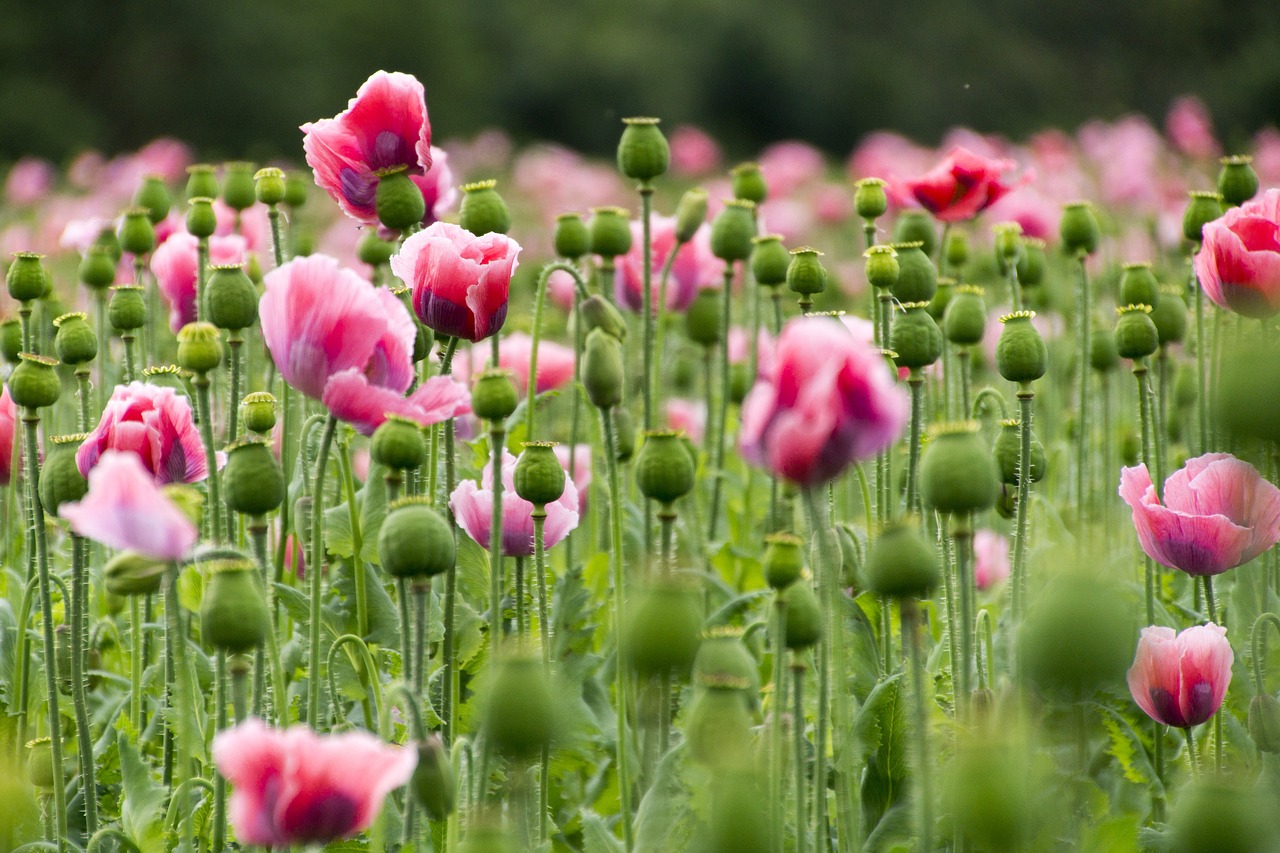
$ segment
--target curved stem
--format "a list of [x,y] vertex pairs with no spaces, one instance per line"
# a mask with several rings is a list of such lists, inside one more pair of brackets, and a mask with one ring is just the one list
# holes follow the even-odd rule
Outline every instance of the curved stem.
[[906,512],[914,512],[917,506],[918,498],[917,475],[924,418],[924,377],[919,369],[912,369],[907,381],[911,394],[911,413],[907,481]]
[[212,527],[214,542],[223,542],[223,509],[219,492],[219,476],[213,438],[212,412],[210,402],[210,381],[207,373],[199,373],[194,381],[197,392],[197,404],[206,461],[209,502],[206,513],[212,515]]
[[994,388],[988,386],[980,390],[974,398],[972,405],[972,416],[975,420],[981,418],[984,406],[990,401],[998,410],[1000,419],[1007,419],[1008,415],[1007,403],[1003,394]]
[[331,413],[326,419],[316,464],[312,506],[311,543],[311,558],[307,569],[310,573],[309,652],[308,658],[310,670],[308,674],[307,722],[314,728],[320,731],[319,720],[321,677],[320,663],[321,653],[321,599],[323,592],[324,533],[323,526],[324,485],[330,450],[337,424],[336,419]]
[[87,833],[91,835],[97,830],[97,791],[91,729],[86,700],[86,630],[88,585],[88,544],[85,539],[73,533],[71,537],[73,565],[70,603],[71,687],[78,741],[78,756],[80,767]]
[[803,665],[795,663],[793,655],[792,671],[793,679],[793,706],[792,719],[794,754],[795,821],[796,845],[797,853],[808,853],[807,822],[807,813],[805,789],[805,722],[803,700],[804,670]]
[[537,385],[536,381],[539,345],[541,336],[542,318],[549,278],[554,271],[565,271],[573,277],[576,292],[586,292],[586,285],[577,267],[569,262],[559,261],[545,265],[537,278],[535,293],[535,303],[532,328],[532,341],[528,374],[530,378],[527,389],[527,399],[525,417],[525,441],[532,441],[536,439],[535,428]]
[[503,491],[502,472],[503,450],[505,434],[499,422],[493,422],[490,431],[490,447],[492,471],[492,509],[489,551],[490,573],[489,632],[490,656],[494,661],[499,657],[502,633],[503,593],[505,585],[503,551]]
[[366,724],[370,731],[374,731],[383,705],[383,698],[380,681],[377,676],[378,668],[372,654],[363,639],[353,634],[343,634],[335,639],[329,650],[327,657],[327,676],[329,684],[330,703],[337,717],[340,694],[337,687],[334,660],[338,651],[348,646],[355,646],[357,660],[352,661],[366,694],[373,699],[372,714],[366,718]]
[[1252,655],[1252,667],[1255,680],[1256,693],[1266,693],[1265,682],[1265,659],[1267,652],[1266,627],[1269,623],[1280,634],[1280,617],[1273,613],[1267,612],[1259,616],[1252,625],[1250,635],[1250,640]]
[[352,562],[354,575],[355,597],[357,620],[357,633],[361,638],[368,636],[368,611],[366,581],[366,567],[363,558],[363,539],[351,461],[350,444],[345,438],[338,438],[340,452],[338,456],[339,466],[348,512],[349,523],[351,530],[353,550]]
[[[627,587],[622,524],[623,509],[617,459],[615,432],[612,413],[606,409],[599,409],[605,444],[605,452],[610,494],[611,560],[613,568],[613,592],[615,611],[615,626],[627,625],[626,610]],[[634,845],[632,821],[629,767],[628,720],[630,703],[626,664],[622,661],[621,648],[618,644],[618,659],[615,666],[616,716],[616,761],[625,853],[630,853]]]
[[[727,419],[730,390],[730,373],[728,347],[729,333],[731,326],[732,289],[734,266],[733,262],[725,262],[723,283],[722,317],[719,366],[720,370],[719,397],[716,403],[717,412],[714,439],[714,469],[712,495],[709,513],[709,524],[708,541],[714,541],[718,532],[719,510],[725,475],[725,446],[727,430]],[[709,408],[708,419],[713,415]]]

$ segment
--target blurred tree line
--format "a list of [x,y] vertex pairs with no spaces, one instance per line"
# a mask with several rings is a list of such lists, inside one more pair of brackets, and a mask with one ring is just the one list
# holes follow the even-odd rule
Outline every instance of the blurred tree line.
[[653,113],[672,125],[691,121],[717,135],[733,153],[749,153],[770,140],[796,136],[843,155],[867,131],[890,127],[930,143],[955,123],[1020,137],[1048,125],[1073,128],[1085,120],[1139,110],[1159,121],[1173,96],[1191,92],[1204,98],[1228,144],[1280,118],[1280,19],[1272,0],[1039,0],[902,0],[890,3],[822,0],[400,0],[1,0],[0,10],[0,162],[28,152],[61,159],[88,145],[115,152],[167,133],[192,142],[204,156],[301,157],[299,123],[336,114],[370,73],[379,68],[412,72],[425,82],[434,132],[440,140],[499,125],[520,140],[551,138],[590,152],[611,153],[622,116]]

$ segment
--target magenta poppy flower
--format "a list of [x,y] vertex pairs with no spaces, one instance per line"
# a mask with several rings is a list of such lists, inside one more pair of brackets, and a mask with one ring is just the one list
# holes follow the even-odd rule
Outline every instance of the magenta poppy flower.
[[1248,317],[1268,318],[1280,311],[1280,189],[1269,189],[1259,198],[1227,211],[1222,217],[1204,226],[1202,249],[1195,256],[1195,272],[1206,294],[1219,306]]
[[364,435],[370,435],[392,414],[415,421],[423,427],[471,413],[470,394],[465,385],[448,376],[433,376],[407,397],[396,391],[371,383],[365,373],[356,367],[334,375],[326,385],[322,401],[335,417],[349,423]]
[[1127,675],[1128,686],[1136,703],[1154,720],[1168,726],[1188,728],[1210,720],[1220,707],[1232,676],[1233,652],[1224,627],[1211,623],[1203,626],[1194,626],[1176,634],[1172,628],[1151,626],[1142,629],[1134,662]]
[[[514,475],[517,458],[504,450],[502,473],[503,483],[502,511],[503,515],[502,548],[503,556],[533,556],[534,549],[533,505],[515,494]],[[492,466],[485,465],[480,485],[471,480],[463,480],[451,495],[449,505],[462,529],[481,547],[488,549],[490,544],[493,504],[493,481]],[[544,545],[549,549],[562,540],[577,527],[579,520],[578,490],[572,481],[566,480],[564,493],[557,501],[546,505],[547,518],[544,523]]]
[[395,275],[412,288],[414,310],[421,321],[440,335],[463,338],[476,343],[500,331],[507,315],[510,280],[518,265],[519,244],[504,235],[493,233],[478,237],[452,223],[437,222],[411,236],[389,262]]
[[758,381],[743,404],[740,447],[747,460],[805,487],[833,480],[853,462],[869,457],[890,445],[901,435],[909,414],[909,401],[904,390],[896,385],[883,356],[867,342],[855,338],[840,322],[827,317],[803,317],[790,320],[777,341],[772,373]]
[[17,413],[15,404],[9,394],[7,384],[0,393],[0,485],[8,485],[12,476],[14,457],[17,446],[16,438],[17,428]]
[[988,590],[1007,579],[1011,570],[1010,557],[1010,543],[1007,538],[989,529],[980,529],[974,533],[973,544],[975,557],[974,572],[974,584],[980,590]]
[[388,389],[398,399],[413,380],[412,350],[415,333],[414,322],[398,299],[385,288],[376,288],[354,271],[341,267],[332,256],[313,255],[288,262],[265,276],[266,291],[258,305],[264,340],[276,366],[286,381],[311,399],[325,400],[327,387],[333,378],[350,370],[371,389]]
[[410,780],[418,758],[415,750],[391,746],[366,732],[355,731],[334,735],[318,735],[306,726],[296,725],[285,730],[273,729],[253,718],[215,735],[212,754],[218,770],[233,786],[228,815],[239,843],[280,847],[292,845],[323,844],[354,835],[371,826],[389,793]]
[[77,451],[76,460],[82,475],[87,477],[108,450],[133,452],[158,485],[202,481],[207,475],[205,448],[194,422],[189,401],[172,389],[135,381],[126,386],[117,386],[105,407],[97,425]]
[[1263,478],[1252,466],[1226,453],[1212,453],[1191,459],[1165,481],[1163,505],[1159,500],[1145,465],[1122,468],[1119,494],[1131,508],[1138,539],[1145,553],[1158,563],[1197,576],[1219,574],[1253,560],[1280,540],[1280,490]]
[[[671,269],[667,287],[666,309],[670,311],[684,311],[703,287],[719,287],[723,279],[724,265],[711,251],[709,226],[703,225],[695,232],[694,237],[680,248]],[[643,306],[643,253],[642,222],[631,222],[632,240],[631,251],[616,260],[615,295],[618,303],[638,312]],[[655,216],[651,225],[652,270],[651,287],[651,304],[656,312],[660,293],[661,272],[670,254],[676,247],[676,218]]]
[[1009,184],[1002,181],[1002,174],[1017,167],[1011,160],[984,157],[957,145],[941,163],[921,177],[904,183],[903,187],[914,199],[939,220],[945,222],[954,222],[972,219],[992,204],[1027,180],[1025,176],[1019,184]]
[[198,538],[198,532],[194,524],[163,492],[135,454],[108,450],[88,475],[88,491],[81,501],[64,503],[58,511],[76,533],[114,549],[130,549],[158,560],[179,560],[186,557]]
[[[150,268],[156,279],[159,290],[170,307],[170,328],[175,334],[185,325],[196,320],[197,311],[196,306],[198,270],[198,239],[184,231],[172,235],[157,247],[152,256]],[[247,243],[244,237],[234,235],[209,237],[209,265],[243,264],[246,259]]]
[[411,175],[419,175],[432,167],[431,134],[422,84],[412,75],[395,72],[377,71],[362,85],[346,110],[331,119],[324,119],[302,125],[305,159],[314,172],[315,182],[333,198],[347,215],[362,223],[373,225],[378,223],[375,202],[379,171],[399,167],[406,167]]

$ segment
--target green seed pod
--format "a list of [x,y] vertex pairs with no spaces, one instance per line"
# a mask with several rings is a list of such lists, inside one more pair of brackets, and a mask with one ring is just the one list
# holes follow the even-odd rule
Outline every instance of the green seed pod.
[[[997,436],[992,453],[999,471],[1001,482],[1010,485],[1017,485],[1020,450],[1020,419],[1005,419],[1000,422],[1001,429]],[[1039,482],[1046,472],[1047,460],[1043,446],[1036,438],[1033,430],[1032,434],[1030,464],[1031,483]]]
[[980,344],[985,334],[986,310],[983,298],[984,292],[982,288],[971,285],[962,285],[955,288],[955,293],[945,311],[943,322],[943,330],[950,343],[965,346]]
[[786,587],[781,593],[782,601],[786,611],[785,640],[786,648],[793,651],[806,649],[818,642],[822,634],[822,619],[821,610],[811,582],[806,573],[800,579]]
[[761,806],[766,802],[766,785],[752,767],[743,760],[725,768],[713,778],[709,791],[711,803],[710,820],[705,833],[705,844],[696,848],[705,853],[769,853],[773,836],[770,820],[770,809]]
[[98,342],[96,334],[88,323],[86,315],[81,311],[60,315],[54,321],[54,326],[57,330],[54,340],[55,353],[63,363],[74,365],[84,364],[91,361],[97,356]]
[[156,560],[133,551],[127,550],[119,553],[109,560],[103,570],[104,580],[107,591],[115,595],[123,597],[152,594],[159,591],[167,566],[165,561]]
[[203,520],[203,510],[204,498],[202,493],[192,486],[181,483],[170,483],[162,486],[161,491],[192,523],[196,528],[200,528]]
[[781,235],[769,234],[753,238],[753,249],[751,257],[751,268],[752,276],[758,284],[770,287],[775,287],[786,282],[788,270],[792,260],[791,256],[783,244]]
[[207,164],[194,164],[187,167],[188,178],[185,191],[188,202],[198,197],[212,199],[217,197],[219,193],[219,187],[214,166]]
[[763,567],[766,580],[770,587],[776,590],[782,590],[790,586],[803,574],[805,564],[803,547],[804,541],[798,537],[788,533],[776,533],[765,536],[766,547],[763,559]]
[[892,245],[882,244],[873,246],[863,253],[866,260],[865,270],[868,281],[873,287],[879,290],[893,288],[897,281],[901,271],[896,249]]
[[410,784],[416,798],[430,820],[439,821],[445,820],[456,809],[456,786],[448,751],[437,733],[417,743],[418,759]]
[[502,755],[525,760],[535,758],[552,740],[556,727],[555,701],[541,661],[533,657],[522,655],[507,655],[498,659],[493,666],[493,676],[485,706],[483,729],[495,749]]
[[1245,155],[1237,155],[1221,158],[1220,163],[1222,167],[1217,178],[1217,188],[1225,204],[1229,206],[1239,206],[1253,198],[1259,190],[1259,178],[1252,166],[1252,157]]
[[[406,166],[396,166],[375,171],[378,180],[375,196],[375,208],[379,221],[385,228],[399,232],[421,223],[426,211],[425,201],[420,189],[409,177]],[[466,203],[464,196],[463,208],[465,211]]]
[[601,409],[610,409],[622,402],[622,392],[624,369],[622,347],[618,339],[597,328],[590,331],[586,338],[581,367],[582,382],[591,403]]
[[587,224],[590,240],[590,252],[602,258],[611,259],[629,253],[632,243],[632,235],[629,222],[629,212],[622,207],[605,207],[591,208],[591,217]]
[[562,258],[575,259],[587,254],[590,250],[590,236],[586,225],[579,213],[565,213],[557,216],[553,237],[553,242],[556,255]]
[[883,215],[887,210],[887,194],[885,189],[887,182],[879,178],[862,178],[856,182],[856,188],[854,198],[854,204],[857,215],[868,222],[873,221]]
[[149,217],[150,211],[144,207],[129,207],[124,210],[122,220],[117,232],[121,247],[125,251],[138,257],[150,253],[155,246],[156,236],[154,228]]
[[920,533],[918,520],[907,518],[890,523],[873,542],[867,557],[866,580],[868,589],[880,595],[898,598],[924,598],[937,585],[941,577],[936,547],[927,542]]
[[227,504],[233,511],[251,516],[262,516],[278,508],[285,498],[285,484],[282,468],[264,439],[249,438],[227,447],[227,461],[222,472],[223,496]]
[[[1133,616],[1135,609],[1122,590],[1106,579],[1080,570],[1073,570],[1059,577],[1045,588],[1036,604],[1031,607],[1018,637],[1019,647],[1018,657],[1029,680],[1043,692],[1066,695],[1073,699],[1085,699],[1093,690],[1121,682],[1132,658],[1137,629]],[[1062,638],[1072,637],[1072,642],[1064,644]]]
[[617,164],[621,173],[631,179],[646,183],[666,172],[670,161],[670,149],[667,140],[658,126],[660,119],[647,117],[623,118],[624,128],[616,153]]
[[535,506],[544,506],[558,500],[565,492],[567,475],[554,451],[555,442],[525,442],[514,471],[514,486],[517,495]]
[[763,203],[767,197],[768,192],[766,183],[759,164],[754,162],[745,162],[733,167],[730,171],[732,191],[735,199],[749,201],[755,205]]
[[207,373],[218,366],[222,359],[222,346],[220,332],[213,324],[201,321],[186,324],[177,335],[178,344],[176,361],[179,366],[196,374]]
[[392,503],[380,530],[378,541],[379,558],[384,569],[393,577],[414,578],[427,578],[446,572],[456,564],[456,550],[450,524],[422,497],[406,497]]
[[1190,200],[1185,210],[1182,225],[1184,238],[1196,244],[1201,243],[1203,226],[1223,215],[1223,197],[1216,192],[1193,191],[1189,193]]
[[969,238],[967,232],[953,229],[948,236],[943,249],[943,256],[949,269],[960,270],[966,265],[970,257]]
[[511,216],[505,201],[497,191],[495,179],[462,185],[463,196],[459,212],[459,222],[462,227],[476,235],[482,235],[490,233],[507,234],[511,225]]
[[81,283],[95,291],[108,287],[115,281],[117,262],[109,249],[95,245],[90,247],[84,255],[78,268],[78,277]]
[[678,242],[683,243],[692,240],[700,227],[705,223],[708,210],[708,195],[706,190],[700,187],[694,187],[684,193],[677,205],[676,214],[676,238]]
[[500,424],[513,414],[519,403],[519,397],[511,377],[510,371],[502,369],[490,369],[482,372],[477,378],[472,388],[471,399],[472,410],[476,417],[495,423]]
[[1254,696],[1249,705],[1247,719],[1248,729],[1259,751],[1269,753],[1280,753],[1280,701],[1270,694],[1263,693]]
[[1097,328],[1092,330],[1090,345],[1090,364],[1093,369],[1103,373],[1113,371],[1119,367],[1120,359],[1116,347],[1114,332],[1108,328]]
[[811,247],[804,246],[791,251],[792,258],[786,274],[786,281],[789,289],[804,299],[826,291],[828,275],[820,260],[822,253]]
[[394,243],[384,240],[379,237],[377,229],[368,229],[357,245],[357,257],[363,263],[372,267],[379,267],[387,264],[396,251],[396,247]]
[[251,207],[256,201],[255,185],[253,176],[256,170],[255,164],[247,162],[238,161],[224,163],[224,176],[222,190],[222,199],[226,205],[236,211],[242,211]]
[[[959,745],[944,788],[945,798],[958,827],[983,850],[1028,850],[1032,834],[1042,818],[1035,801],[1037,789],[1028,783],[1032,770],[1027,756],[1032,752],[1027,744],[990,740],[980,742],[971,737],[972,742]],[[998,738],[1001,732],[993,732],[985,737]]]
[[1157,330],[1161,346],[1181,342],[1185,336],[1188,324],[1188,314],[1187,307],[1181,296],[1181,289],[1172,285],[1161,287],[1161,296],[1151,312],[1150,317]]
[[1168,849],[1172,853],[1270,853],[1275,850],[1276,836],[1273,802],[1269,788],[1243,787],[1231,777],[1206,774],[1181,792],[1171,816]]
[[935,221],[926,211],[919,209],[907,209],[900,213],[894,225],[892,236],[893,243],[905,243],[920,242],[922,250],[926,255],[932,257],[938,246],[938,235]]
[[704,631],[693,665],[692,674],[694,683],[708,686],[704,680],[711,679],[723,684],[724,679],[732,679],[744,684],[748,694],[748,702],[752,701],[759,690],[759,664],[743,641],[743,629],[731,626],[719,626]]
[[1016,269],[1020,286],[1025,288],[1037,286],[1042,282],[1047,269],[1046,244],[1042,239],[1024,237],[1022,242],[1023,246],[1023,251],[1018,260]]
[[1091,205],[1082,201],[1065,204],[1060,222],[1059,231],[1064,250],[1071,256],[1089,255],[1097,250],[1101,235],[1098,221]]
[[258,317],[258,292],[253,282],[245,272],[242,264],[211,265],[204,293],[205,309],[208,320],[217,328],[237,331],[250,327]]
[[928,302],[912,302],[901,304],[902,313],[895,317],[891,331],[891,348],[896,354],[896,365],[914,370],[925,367],[935,362],[941,355],[943,347],[942,332],[927,311]]
[[1173,386],[1173,400],[1176,408],[1189,408],[1195,404],[1198,396],[1198,378],[1195,370],[1191,365],[1183,364],[1178,367]]
[[710,347],[719,343],[723,336],[722,321],[722,301],[724,297],[720,290],[712,288],[702,288],[686,310],[685,319],[686,334],[690,341],[705,347]]
[[244,397],[240,407],[240,416],[246,428],[252,432],[261,435],[269,434],[274,428],[276,423],[276,398],[269,392],[262,391],[250,393]]
[[286,186],[285,205],[295,210],[305,205],[312,185],[312,177],[309,173],[297,172],[287,172],[286,177]]
[[217,222],[216,214],[212,206],[213,198],[201,196],[189,199],[185,222],[187,231],[198,238],[207,239],[216,232]]
[[594,294],[581,301],[579,309],[584,325],[584,331],[589,334],[594,329],[599,329],[620,341],[625,340],[627,331],[626,322],[618,308],[598,294]]
[[32,252],[15,252],[6,276],[7,285],[10,296],[21,302],[29,302],[44,296],[48,285],[49,274],[42,263],[43,255]]
[[929,302],[935,294],[938,280],[937,271],[932,262],[923,250],[923,244],[919,242],[893,244],[899,267],[899,274],[892,288],[892,294],[896,300],[903,303],[914,302]]
[[611,414],[615,436],[617,462],[624,464],[629,463],[635,453],[636,443],[636,429],[630,410],[624,405],[619,405],[612,408]]
[[1123,358],[1138,360],[1154,354],[1159,346],[1159,334],[1150,316],[1152,308],[1148,305],[1130,305],[1117,309],[1118,319],[1114,331],[1117,353]]
[[9,377],[8,383],[10,396],[16,406],[34,409],[52,406],[57,402],[61,392],[61,384],[55,367],[59,362],[55,359],[24,352],[19,355],[20,360]]
[[725,770],[740,767],[749,760],[751,737],[751,722],[746,693],[749,683],[746,679],[727,677],[711,677],[695,680],[702,688],[689,708],[684,727],[685,742],[691,757],[708,768]]
[[87,436],[83,434],[56,436],[51,439],[53,447],[47,454],[40,468],[39,483],[39,497],[44,511],[57,517],[62,503],[78,501],[88,492],[87,480],[80,472],[76,459],[76,452]]
[[1124,265],[1120,281],[1120,304],[1143,304],[1151,306],[1157,305],[1160,299],[1159,284],[1151,268],[1151,263],[1130,263]]
[[991,455],[978,436],[976,425],[970,421],[942,426],[936,433],[933,441],[926,448],[919,468],[919,484],[924,504],[945,513],[977,512],[991,507],[996,501],[999,491],[999,472]]
[[22,348],[22,333],[20,321],[16,318],[4,321],[0,326],[0,345],[3,349],[3,357],[9,364],[16,364],[19,360],[20,353]]
[[133,204],[137,206],[147,208],[149,212],[148,217],[153,225],[158,224],[168,216],[172,203],[172,198],[161,176],[155,175],[145,175],[133,198]]
[[265,598],[265,593],[254,562],[248,559],[226,559],[212,562],[209,566],[200,612],[202,637],[214,648],[234,654],[246,653],[262,644],[271,625],[271,621]]
[[146,324],[147,313],[142,287],[135,285],[118,285],[111,288],[112,295],[108,305],[108,318],[114,329],[123,332],[128,332],[139,328]]
[[1007,274],[1011,268],[1015,268],[1023,253],[1023,230],[1021,224],[1014,222],[997,223],[993,228],[994,236],[994,248],[997,267],[1001,274]]
[[1035,313],[1030,311],[1019,311],[999,318],[1004,328],[997,343],[996,354],[997,367],[1002,377],[1011,382],[1026,383],[1039,379],[1046,373],[1048,364],[1048,353],[1046,344],[1038,331],[1032,323]]
[[751,373],[751,365],[747,362],[738,362],[730,365],[730,401],[736,405],[741,405],[753,387],[755,378]]
[[628,665],[642,676],[674,672],[682,677],[688,673],[698,650],[702,617],[700,597],[690,588],[674,581],[662,581],[640,591],[623,636],[623,647]]
[[399,471],[405,471],[419,468],[427,459],[427,449],[420,425],[412,420],[392,414],[387,416],[385,421],[374,430],[370,445],[371,460],[388,468]]
[[926,310],[942,328],[943,322],[946,310],[954,296],[957,285],[956,279],[949,277],[938,277],[938,287]]
[[29,741],[26,745],[26,758],[28,777],[32,785],[42,789],[52,789],[55,784],[60,784],[65,775],[55,766],[51,737],[41,737]]
[[681,441],[681,433],[677,431],[648,431],[636,462],[635,471],[636,482],[641,494],[647,498],[668,506],[691,491],[695,480],[695,465]]
[[286,195],[286,184],[283,170],[273,167],[266,167],[258,170],[254,175],[255,187],[255,197],[258,202],[270,206],[274,206],[284,202]]
[[747,199],[732,199],[725,202],[724,206],[711,223],[711,251],[716,257],[729,263],[748,259],[751,255],[752,241],[756,234],[756,225],[754,212],[755,204]]

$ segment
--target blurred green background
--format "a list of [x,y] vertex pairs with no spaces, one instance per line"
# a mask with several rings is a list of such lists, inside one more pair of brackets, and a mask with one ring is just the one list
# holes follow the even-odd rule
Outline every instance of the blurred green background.
[[564,0],[529,2],[490,0],[125,0],[4,0],[0,5],[0,162],[27,153],[62,159],[90,145],[109,152],[134,148],[159,134],[173,135],[192,143],[203,157],[301,157],[299,123],[337,114],[371,72],[380,68],[412,72],[425,82],[433,131],[441,141],[498,125],[520,140],[552,139],[595,154],[612,152],[621,115],[655,114],[667,124],[694,122],[717,136],[731,153],[750,153],[772,139],[802,137],[842,155],[867,131],[890,127],[929,143],[955,123],[1018,138],[1050,124],[1070,129],[1086,120],[1138,109],[1159,123],[1172,98],[1187,92],[1204,98],[1227,145],[1263,125],[1280,123],[1280,20],[1274,0],[939,0],[870,3],[857,0]]

